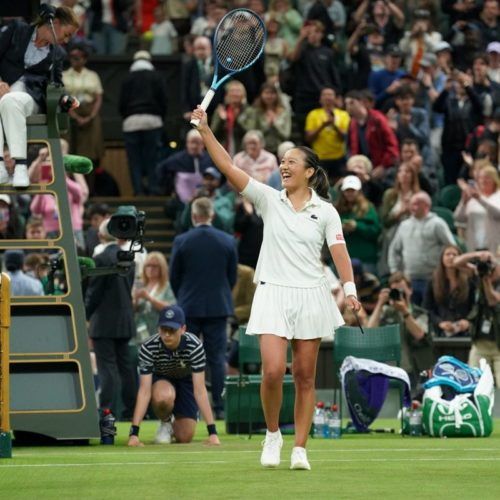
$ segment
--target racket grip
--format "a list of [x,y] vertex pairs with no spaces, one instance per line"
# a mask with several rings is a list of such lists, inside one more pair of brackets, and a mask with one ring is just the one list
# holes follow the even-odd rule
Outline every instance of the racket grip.
[[[215,92],[213,89],[209,89],[203,99],[200,105],[201,108],[205,111],[206,111],[212,100],[215,94]],[[189,122],[193,128],[195,128],[199,125],[200,121],[197,119],[193,119]]]

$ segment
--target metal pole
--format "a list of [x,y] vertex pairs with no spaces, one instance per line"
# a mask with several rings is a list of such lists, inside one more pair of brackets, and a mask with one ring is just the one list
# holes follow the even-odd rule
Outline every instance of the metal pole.
[[11,319],[10,310],[10,277],[5,273],[1,273],[0,278],[0,458],[12,458],[12,445],[10,427],[9,401],[10,401],[9,393],[10,389],[9,374],[9,331]]

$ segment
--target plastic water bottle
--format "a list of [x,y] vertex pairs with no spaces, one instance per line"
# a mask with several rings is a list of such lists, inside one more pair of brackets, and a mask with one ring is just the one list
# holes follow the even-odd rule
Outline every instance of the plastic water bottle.
[[116,434],[115,418],[110,409],[103,410],[100,422],[101,444],[108,445],[114,445],[114,438]]
[[324,417],[323,434],[323,438],[327,439],[330,438],[330,433],[329,424],[331,417],[331,403],[326,403],[324,411]]
[[323,438],[324,436],[325,413],[324,408],[324,403],[320,401],[317,403],[313,417],[313,437],[318,438]]
[[340,413],[339,412],[338,406],[335,404],[331,406],[330,416],[328,422],[329,432],[329,437],[333,439],[339,439],[342,433]]
[[418,402],[412,402],[412,408],[410,413],[409,422],[410,436],[422,436],[422,411]]

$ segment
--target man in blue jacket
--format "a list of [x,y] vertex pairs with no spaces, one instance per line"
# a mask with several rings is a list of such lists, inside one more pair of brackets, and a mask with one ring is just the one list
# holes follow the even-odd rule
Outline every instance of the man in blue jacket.
[[211,372],[212,398],[216,419],[223,419],[223,408],[222,393],[224,384],[227,337],[226,330],[227,317],[233,314],[233,305],[231,291],[236,282],[237,272],[237,253],[235,239],[226,233],[212,227],[211,223],[214,213],[212,202],[207,198],[201,196],[192,203],[191,213],[194,228],[185,233],[176,237],[173,244],[170,267],[170,281],[179,306],[185,311],[187,330],[198,336],[202,336],[208,364]]

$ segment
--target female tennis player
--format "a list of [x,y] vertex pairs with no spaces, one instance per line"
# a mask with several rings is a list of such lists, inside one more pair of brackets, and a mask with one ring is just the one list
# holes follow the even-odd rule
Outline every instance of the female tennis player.
[[315,404],[315,376],[317,359],[321,338],[333,334],[334,328],[343,324],[343,319],[331,295],[330,288],[323,271],[320,254],[325,238],[343,284],[347,303],[355,311],[359,310],[351,263],[344,240],[340,218],[332,204],[324,199],[328,197],[328,180],[325,172],[319,167],[317,155],[307,147],[296,147],[285,153],[280,165],[281,178],[284,189],[280,192],[255,180],[233,164],[229,155],[217,140],[208,126],[206,114],[199,105],[191,117],[199,120],[198,129],[213,161],[233,186],[254,204],[264,221],[264,237],[255,274],[255,282],[258,284],[246,333],[252,335],[259,335],[263,378],[261,386],[261,398],[267,429],[260,463],[265,467],[277,467],[280,463],[280,454],[283,441],[279,428],[279,415],[282,402],[282,384],[286,366],[287,342],[291,340],[293,358],[292,369],[295,386],[295,442],[291,457],[291,469],[311,469],[305,449]]

